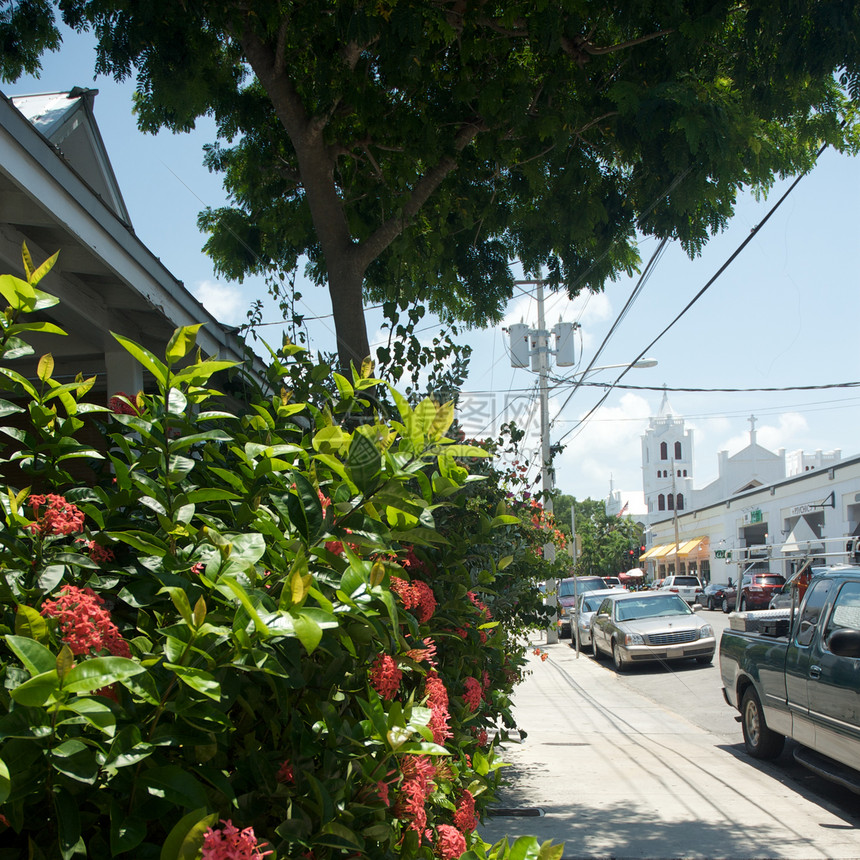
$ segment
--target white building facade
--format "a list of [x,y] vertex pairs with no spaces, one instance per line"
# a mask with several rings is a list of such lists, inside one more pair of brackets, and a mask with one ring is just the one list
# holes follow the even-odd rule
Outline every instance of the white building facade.
[[703,580],[718,582],[737,581],[740,560],[749,555],[749,547],[759,547],[760,566],[789,577],[808,556],[827,564],[849,561],[848,550],[853,538],[860,536],[860,460],[859,456],[836,462],[824,469],[805,472],[765,486],[757,487],[699,508],[655,521],[650,526],[650,547],[640,562],[651,579],[667,575],[677,566],[679,573],[697,573]]

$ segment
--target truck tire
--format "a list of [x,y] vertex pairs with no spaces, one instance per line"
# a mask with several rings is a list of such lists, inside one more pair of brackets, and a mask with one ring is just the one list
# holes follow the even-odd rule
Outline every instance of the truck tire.
[[612,642],[612,652],[613,664],[616,671],[620,673],[626,671],[626,665],[623,660],[620,648],[616,642]]
[[740,611],[742,612],[746,612],[747,610],[747,602],[745,598],[741,598]]
[[784,736],[773,731],[768,728],[765,720],[760,701],[754,689],[750,687],[744,692],[741,708],[741,721],[745,746],[748,753],[753,757],[759,759],[772,759],[777,757],[782,751],[785,741]]

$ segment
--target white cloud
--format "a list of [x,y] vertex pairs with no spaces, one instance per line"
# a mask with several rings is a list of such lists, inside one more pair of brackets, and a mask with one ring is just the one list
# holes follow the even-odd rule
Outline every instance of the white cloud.
[[[756,428],[756,442],[769,450],[776,452],[781,448],[792,450],[803,447],[807,440],[809,429],[808,422],[802,414],[794,412],[780,414],[777,418],[777,424],[765,424],[759,423]],[[720,444],[718,450],[727,450],[731,456],[749,445],[749,431],[734,435]]]
[[[562,492],[578,497],[605,498],[609,494],[611,478],[614,489],[624,492],[641,492],[641,437],[647,428],[652,408],[646,398],[631,392],[622,395],[616,405],[602,407],[592,414],[583,427],[573,431],[567,439],[561,441],[567,447],[556,460],[556,483]],[[559,439],[574,426],[570,410],[565,410],[567,420],[559,419],[552,435],[553,440]],[[585,416],[587,408],[578,411],[576,421]]]
[[245,301],[242,293],[238,288],[209,280],[199,283],[192,292],[205,308],[222,323],[230,325],[236,325],[244,322]]

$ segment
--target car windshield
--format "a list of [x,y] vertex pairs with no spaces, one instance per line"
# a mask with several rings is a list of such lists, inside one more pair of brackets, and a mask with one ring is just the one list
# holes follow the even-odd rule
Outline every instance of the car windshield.
[[[576,581],[576,593],[581,593],[594,590],[600,590],[605,589],[605,584],[602,579],[593,580],[589,579],[585,579]],[[563,580],[560,582],[559,597],[573,597],[575,593],[573,579]]]
[[634,598],[616,601],[616,620],[620,622],[661,616],[688,615],[692,613],[685,601],[673,593],[652,598]]
[[581,606],[581,611],[586,612],[596,612],[604,598],[604,594],[591,597],[584,597]]

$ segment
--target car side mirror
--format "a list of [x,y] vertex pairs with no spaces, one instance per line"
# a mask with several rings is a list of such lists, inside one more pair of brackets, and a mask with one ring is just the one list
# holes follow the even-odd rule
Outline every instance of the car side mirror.
[[860,658],[860,630],[842,628],[836,630],[827,637],[826,644],[829,650],[834,654],[838,656],[854,658]]

